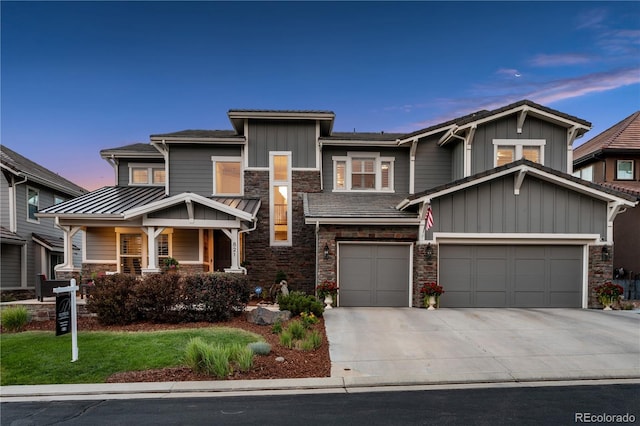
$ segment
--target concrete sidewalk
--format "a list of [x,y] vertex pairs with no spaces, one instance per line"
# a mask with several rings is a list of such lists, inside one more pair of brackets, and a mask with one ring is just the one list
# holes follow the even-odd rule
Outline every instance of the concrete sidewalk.
[[393,380],[410,383],[455,383],[628,378],[640,378],[640,311],[613,311],[570,309],[441,309],[433,311],[407,308],[339,308],[324,313],[332,363],[331,377],[359,378],[359,383]]
[[424,389],[460,387],[533,386],[563,384],[640,383],[640,311],[602,311],[571,309],[443,309],[434,311],[406,308],[339,308],[325,312],[325,322],[332,363],[331,378],[268,380],[56,385],[8,386],[0,387],[1,402],[96,399],[164,398],[177,397],[292,394],[328,392],[333,393],[347,393],[377,390]]

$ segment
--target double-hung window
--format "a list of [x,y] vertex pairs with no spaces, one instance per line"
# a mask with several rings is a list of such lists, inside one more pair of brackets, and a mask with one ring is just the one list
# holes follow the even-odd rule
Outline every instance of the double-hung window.
[[572,176],[577,177],[587,181],[593,182],[593,172],[594,168],[592,164],[589,166],[585,167],[574,172]]
[[494,167],[498,167],[518,160],[523,158],[539,164],[544,164],[544,147],[547,141],[538,139],[519,139],[515,140],[509,139],[493,139],[494,151]]
[[359,152],[350,152],[345,156],[333,156],[334,174],[334,180],[333,185],[334,191],[370,191],[393,192],[393,170],[394,158],[390,157],[381,157],[379,153]]
[[35,216],[39,209],[39,191],[36,189],[28,187],[27,190],[27,220],[34,222],[39,222],[39,219]]
[[616,171],[616,180],[634,180],[634,160],[617,160]]
[[211,158],[213,165],[213,193],[216,195],[242,195],[243,191],[242,187],[243,180],[242,161],[242,157],[223,157],[215,156]]
[[141,274],[142,252],[142,234],[119,234],[120,244],[120,273],[140,275]]
[[165,174],[165,169],[163,164],[145,164],[133,163],[129,165],[130,185],[164,185],[166,177]]

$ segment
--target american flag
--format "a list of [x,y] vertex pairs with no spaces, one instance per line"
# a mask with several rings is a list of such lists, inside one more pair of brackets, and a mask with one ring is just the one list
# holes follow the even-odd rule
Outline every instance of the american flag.
[[425,216],[425,231],[427,231],[434,226],[434,222],[432,210],[430,205],[427,209]]

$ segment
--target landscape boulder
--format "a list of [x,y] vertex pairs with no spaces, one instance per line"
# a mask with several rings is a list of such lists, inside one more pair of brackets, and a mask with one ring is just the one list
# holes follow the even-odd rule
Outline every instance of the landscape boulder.
[[252,323],[260,325],[271,325],[279,321],[281,322],[288,321],[291,317],[291,312],[286,310],[284,311],[276,311],[272,310],[262,307],[257,307],[257,308],[247,312],[247,320]]

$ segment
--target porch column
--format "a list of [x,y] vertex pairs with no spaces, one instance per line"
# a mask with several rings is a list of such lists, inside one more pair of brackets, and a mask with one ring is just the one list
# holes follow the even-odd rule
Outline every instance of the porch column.
[[157,273],[161,271],[158,264],[158,259],[156,239],[163,231],[164,227],[157,228],[153,226],[150,226],[145,229],[143,227],[143,230],[147,236],[148,247],[147,248],[148,262],[147,267],[141,270],[143,274],[148,273]]
[[225,268],[225,272],[236,273],[244,273],[244,270],[240,268],[240,259],[239,246],[240,248],[239,239],[239,234],[238,229],[221,229],[230,240],[231,242],[231,268]]
[[73,255],[73,238],[77,232],[82,229],[80,227],[64,226],[57,224],[57,227],[63,231],[64,257],[64,263],[55,267],[55,271],[73,271],[76,269],[74,264]]

